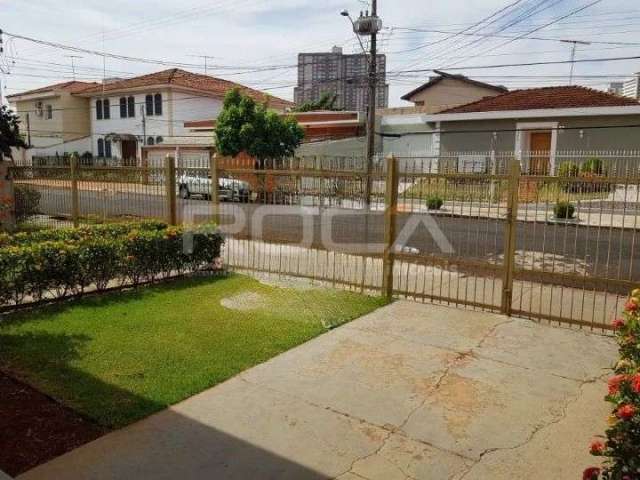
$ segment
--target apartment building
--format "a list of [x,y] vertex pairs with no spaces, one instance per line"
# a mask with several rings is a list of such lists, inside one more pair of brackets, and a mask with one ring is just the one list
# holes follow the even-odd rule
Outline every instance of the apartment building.
[[[328,93],[337,96],[335,107],[344,110],[366,112],[368,104],[368,73],[369,69],[368,58],[363,54],[344,54],[342,48],[334,46],[331,52],[307,53],[299,53],[298,58],[298,81],[294,91],[294,100],[297,105],[318,101],[324,94]],[[388,104],[388,95],[389,87],[386,81],[386,56],[381,54],[377,56],[378,87],[376,97],[376,108],[386,108]]]

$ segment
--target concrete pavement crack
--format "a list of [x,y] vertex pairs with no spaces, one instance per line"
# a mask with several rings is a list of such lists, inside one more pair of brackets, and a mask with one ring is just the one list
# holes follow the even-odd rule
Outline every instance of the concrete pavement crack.
[[570,405],[578,401],[582,395],[583,389],[585,385],[592,384],[597,382],[603,377],[597,377],[597,378],[584,381],[579,386],[575,395],[568,397],[562,408],[560,415],[546,423],[534,427],[526,439],[513,446],[507,447],[494,447],[486,449],[480,453],[477,459],[461,476],[457,477],[457,480],[463,480],[476,467],[481,463],[485,456],[501,451],[505,451],[516,450],[525,446],[534,440],[537,435],[544,430],[563,421],[567,416]]

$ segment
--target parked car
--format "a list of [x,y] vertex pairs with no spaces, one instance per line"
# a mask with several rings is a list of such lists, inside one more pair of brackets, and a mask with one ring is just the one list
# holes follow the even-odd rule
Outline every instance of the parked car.
[[[199,196],[206,199],[210,198],[211,192],[211,176],[200,174],[196,171],[194,172],[187,172],[179,176],[176,182],[179,196],[183,199],[188,199],[194,196]],[[224,201],[247,202],[252,199],[252,194],[250,184],[245,181],[226,177],[218,179],[218,197],[220,201]]]

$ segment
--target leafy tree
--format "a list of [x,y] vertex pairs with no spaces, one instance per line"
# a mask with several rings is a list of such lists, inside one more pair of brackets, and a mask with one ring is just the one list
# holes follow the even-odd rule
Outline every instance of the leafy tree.
[[17,147],[26,148],[27,146],[19,132],[19,118],[5,105],[0,106],[0,161],[4,155],[5,156],[12,159],[11,147]]
[[268,103],[259,104],[250,97],[242,94],[238,88],[228,92],[225,97],[223,109],[216,122],[216,148],[222,155],[235,156],[244,152],[256,158],[258,168],[264,168],[266,160],[279,160],[292,156],[304,137],[304,131],[293,117],[282,117],[278,113],[268,110]]
[[301,105],[293,110],[297,112],[322,111],[338,111],[342,110],[334,106],[337,100],[337,94],[333,94],[329,92],[325,92],[318,101],[314,102],[307,102]]

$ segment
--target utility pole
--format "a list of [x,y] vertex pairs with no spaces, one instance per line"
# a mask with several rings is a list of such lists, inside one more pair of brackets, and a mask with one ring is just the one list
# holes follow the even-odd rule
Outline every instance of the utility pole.
[[143,140],[142,142],[143,146],[146,146],[146,141],[147,137],[146,132],[146,120],[145,105],[141,105],[141,109],[142,124],[143,136]]
[[75,55],[65,55],[65,57],[70,58],[71,61],[72,75],[74,82],[76,79],[75,62],[73,61],[77,58],[78,59],[83,58],[83,57]]
[[28,113],[26,113],[26,117],[27,137],[27,144],[30,148],[31,144],[31,137],[30,118],[30,114]]
[[[365,198],[365,206],[369,211],[371,199],[371,187],[372,183],[371,178],[375,149],[375,132],[376,110],[377,82],[377,28],[371,29],[369,80],[368,111],[367,132],[367,150],[366,154],[367,168],[367,176]],[[377,19],[377,0],[372,0],[372,17]]]
[[[365,159],[366,165],[365,206],[366,210],[370,210],[371,196],[371,178],[375,149],[375,132],[377,85],[377,35],[382,27],[382,22],[377,13],[377,0],[371,0],[371,16],[368,11],[364,13],[360,12],[360,17],[354,21],[347,10],[342,11],[341,15],[347,17],[351,22],[355,33],[365,54],[368,58],[368,96],[367,119],[367,133]],[[360,40],[360,36],[370,36],[370,51],[368,55]]]
[[572,47],[570,63],[571,64],[570,68],[569,85],[573,84],[574,69],[575,65],[575,60],[577,45],[591,45],[591,42],[575,40],[559,40],[564,43],[572,44]]

